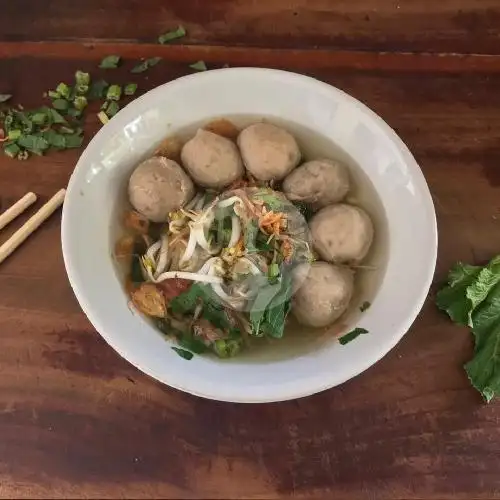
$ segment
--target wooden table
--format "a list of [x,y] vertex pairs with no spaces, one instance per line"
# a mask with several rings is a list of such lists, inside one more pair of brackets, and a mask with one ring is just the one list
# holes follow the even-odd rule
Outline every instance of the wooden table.
[[[121,359],[97,334],[81,312],[68,284],[61,255],[59,216],[54,216],[0,268],[0,497],[115,498],[246,498],[447,499],[500,498],[500,404],[486,406],[469,384],[461,365],[472,354],[469,333],[453,326],[428,300],[419,318],[400,344],[376,366],[340,387],[298,401],[250,406],[212,402],[185,395],[156,383]],[[87,0],[83,2],[18,0],[2,3],[0,11],[0,92],[13,91],[17,101],[31,106],[40,103],[42,92],[71,77],[76,69],[93,70],[103,55],[121,54],[128,63],[114,75],[125,83],[132,59],[161,55],[165,61],[138,80],[143,91],[188,72],[188,64],[203,58],[211,69],[225,64],[284,68],[314,76],[345,90],[368,105],[394,127],[419,161],[434,197],[440,233],[437,284],[456,260],[482,261],[500,252],[500,5],[497,0],[239,0]],[[64,152],[20,163],[0,155],[0,210],[31,189],[40,195],[39,205],[67,182],[79,152]],[[181,22],[190,32],[180,45],[155,45],[156,36]],[[87,122],[88,138],[99,128],[94,113]],[[1,234],[4,239],[23,222],[18,221]]]

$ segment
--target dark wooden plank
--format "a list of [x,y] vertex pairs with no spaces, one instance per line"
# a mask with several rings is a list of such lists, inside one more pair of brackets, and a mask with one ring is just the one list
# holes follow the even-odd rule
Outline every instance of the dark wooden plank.
[[87,0],[83,2],[24,0],[3,2],[0,20],[0,40],[89,40],[93,39],[149,42],[155,40],[160,33],[180,23],[190,31],[186,43],[290,48],[319,47],[365,50],[498,53],[500,6],[496,0],[442,0],[438,2],[431,0],[339,0],[268,0],[264,1],[232,0],[140,0]]
[[[0,497],[49,497],[274,498],[327,496],[335,499],[350,498],[464,499],[496,497],[500,488],[500,405],[485,406],[469,384],[460,365],[472,354],[469,333],[454,326],[434,308],[431,297],[411,331],[387,357],[364,374],[338,388],[302,400],[277,404],[247,406],[216,403],[191,397],[159,385],[119,358],[98,336],[81,313],[65,277],[59,242],[59,221],[56,215],[0,267]],[[500,58],[488,58],[488,69],[480,66],[485,59],[430,58],[423,67],[418,56],[398,55],[386,67],[345,60],[326,53],[311,62],[310,52],[232,51],[220,49],[205,54],[212,64],[279,66],[313,75],[345,90],[369,105],[400,133],[421,164],[435,199],[440,231],[440,246],[436,284],[455,260],[479,261],[491,257],[500,247],[499,159],[498,134],[500,127]],[[102,53],[111,47],[85,48],[66,46],[49,46],[48,57],[29,57],[29,47],[21,58],[5,58],[9,46],[0,47],[0,90],[14,90],[18,101],[34,106],[46,89],[71,76],[76,69],[94,69]],[[2,209],[30,189],[45,199],[66,183],[79,153],[74,151],[18,163],[0,156],[0,197]],[[187,64],[205,52],[201,49],[164,51],[171,58],[138,79],[144,90],[187,72]],[[129,78],[130,63],[108,77],[123,82]],[[130,60],[139,55],[136,49],[125,47],[122,54]],[[97,129],[97,121],[90,116],[88,126],[89,135]],[[18,221],[2,237],[16,229]]]

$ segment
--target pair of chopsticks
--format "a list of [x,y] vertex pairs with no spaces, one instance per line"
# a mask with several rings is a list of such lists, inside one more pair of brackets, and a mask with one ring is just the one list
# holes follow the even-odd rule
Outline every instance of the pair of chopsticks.
[[[0,247],[0,264],[15,250],[58,208],[63,204],[64,198],[66,193],[66,189],[61,189],[45,204],[19,229],[4,243]],[[16,218],[37,200],[37,196],[33,192],[29,192],[3,213],[0,216],[0,230]]]

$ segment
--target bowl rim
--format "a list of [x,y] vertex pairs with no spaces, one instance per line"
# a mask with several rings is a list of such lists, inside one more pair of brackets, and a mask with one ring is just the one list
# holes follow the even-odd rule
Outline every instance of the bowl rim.
[[62,213],[61,232],[63,259],[70,284],[83,311],[101,337],[119,354],[138,369],[158,381],[158,379],[147,366],[131,360],[114,340],[116,336],[107,333],[99,317],[94,313],[91,301],[82,288],[73,257],[69,251],[70,231],[69,211],[72,197],[77,196],[77,174],[86,167],[93,148],[103,137],[121,131],[121,124],[137,117],[144,103],[152,101],[171,86],[195,79],[209,79],[222,72],[239,73],[242,77],[251,73],[254,78],[259,73],[266,77],[273,76],[295,80],[314,89],[337,94],[348,105],[354,106],[374,121],[398,150],[418,184],[419,191],[425,202],[426,209],[432,217],[428,235],[431,254],[418,297],[412,308],[412,312],[393,334],[381,343],[376,352],[372,351],[356,364],[355,368],[341,376],[325,373],[322,382],[315,385],[289,390],[259,398],[250,398],[244,394],[240,396],[225,396],[223,391],[208,393],[185,387],[177,383],[167,383],[170,387],[205,398],[221,401],[244,403],[258,403],[284,401],[308,396],[341,384],[363,372],[379,361],[398,343],[414,322],[423,306],[432,282],[436,266],[438,243],[437,223],[434,205],[428,185],[418,164],[406,145],[396,133],[382,118],[360,101],[334,86],[311,77],[288,71],[254,67],[226,68],[197,73],[181,77],[161,85],[147,92],[130,103],[116,115],[122,119],[112,119],[98,131],[82,153],[68,183],[66,198]]

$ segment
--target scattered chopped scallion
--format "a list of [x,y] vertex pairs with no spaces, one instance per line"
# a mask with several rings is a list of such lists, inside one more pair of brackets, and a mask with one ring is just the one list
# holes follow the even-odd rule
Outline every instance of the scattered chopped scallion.
[[104,111],[100,111],[97,116],[103,125],[107,124],[109,122],[109,118],[108,117]]
[[77,86],[87,86],[87,88],[90,84],[90,74],[79,70],[75,72],[75,81]]
[[71,88],[66,84],[62,82],[57,86],[56,91],[60,96],[66,99],[68,99],[70,95],[71,91]]
[[207,71],[208,69],[206,64],[204,61],[200,60],[190,65],[189,67],[194,70],[199,71]]
[[161,61],[161,57],[152,57],[154,58],[147,59],[143,61],[134,67],[131,71],[133,73],[141,73],[145,71],[159,63]]
[[133,96],[135,93],[138,87],[136,83],[130,83],[126,85],[124,89],[124,94],[128,96]]
[[64,99],[55,99],[52,103],[53,106],[56,110],[63,111],[67,110],[69,106],[69,102]]
[[184,27],[180,24],[176,30],[172,30],[163,34],[159,36],[158,41],[161,44],[165,44],[176,39],[184,37],[186,35],[186,31]]
[[122,90],[120,86],[118,85],[112,85],[107,89],[106,99],[112,101],[117,101],[121,98]]
[[17,144],[13,143],[8,143],[10,144],[5,144],[3,147],[4,153],[11,158],[15,158],[19,153],[21,150]]
[[113,69],[117,68],[120,63],[121,59],[121,57],[117,55],[111,55],[102,59],[101,63],[99,65],[100,68],[105,69]]
[[12,98],[12,95],[10,94],[0,94],[0,103],[2,103],[6,102]]
[[110,118],[111,118],[117,114],[120,109],[120,108],[119,104],[115,101],[111,101],[108,106],[106,110],[106,115]]
[[87,107],[88,103],[86,97],[82,96],[79,96],[74,99],[73,104],[75,108],[76,109],[81,111]]

